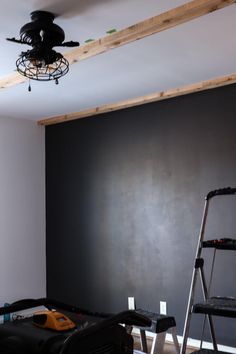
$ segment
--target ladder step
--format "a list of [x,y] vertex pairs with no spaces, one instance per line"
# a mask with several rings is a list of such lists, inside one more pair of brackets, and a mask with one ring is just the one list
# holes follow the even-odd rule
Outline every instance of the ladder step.
[[147,330],[151,332],[156,333],[166,332],[168,329],[176,326],[175,318],[173,316],[163,315],[156,313],[140,309],[137,309],[134,311],[149,318],[151,321],[152,322],[150,327],[146,327],[134,326],[137,327],[137,328]]
[[193,307],[193,313],[200,313],[204,314],[220,316],[229,317],[236,317],[236,300],[235,298],[223,297],[213,297],[201,303],[195,304]]
[[222,238],[220,239],[216,239],[204,241],[202,243],[202,247],[205,248],[213,248],[225,250],[236,250],[236,239],[228,238]]
[[224,352],[218,351],[207,349],[203,349],[193,352],[195,354],[227,354]]

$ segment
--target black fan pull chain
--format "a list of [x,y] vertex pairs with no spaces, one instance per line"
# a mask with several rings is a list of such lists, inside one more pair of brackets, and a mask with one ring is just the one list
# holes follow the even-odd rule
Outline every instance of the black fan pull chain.
[[55,82],[55,84],[58,85],[59,83],[58,79],[56,77]]
[[29,78],[28,91],[29,92],[31,92],[31,87],[30,80]]

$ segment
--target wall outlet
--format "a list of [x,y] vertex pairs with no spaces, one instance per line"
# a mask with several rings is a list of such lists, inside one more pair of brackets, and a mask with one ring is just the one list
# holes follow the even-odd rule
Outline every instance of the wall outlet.
[[164,301],[160,301],[160,314],[165,315],[167,315],[167,303]]
[[135,301],[134,297],[128,297],[128,309],[131,310],[135,310]]

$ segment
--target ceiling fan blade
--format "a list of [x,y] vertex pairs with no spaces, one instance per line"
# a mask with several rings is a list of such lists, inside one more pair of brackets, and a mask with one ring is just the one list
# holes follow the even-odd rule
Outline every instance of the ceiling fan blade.
[[17,39],[14,37],[12,38],[6,38],[6,40],[16,43],[23,44],[29,44],[27,42],[20,40],[22,39]]
[[71,41],[67,41],[69,42],[64,42],[59,46],[66,47],[78,47],[80,45],[79,42]]

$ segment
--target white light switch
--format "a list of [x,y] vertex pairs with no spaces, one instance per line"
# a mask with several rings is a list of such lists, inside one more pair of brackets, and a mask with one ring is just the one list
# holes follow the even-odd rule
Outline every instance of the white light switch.
[[164,301],[160,301],[160,314],[165,315],[167,315],[167,303]]
[[131,310],[135,310],[135,302],[134,297],[128,297],[128,309]]

